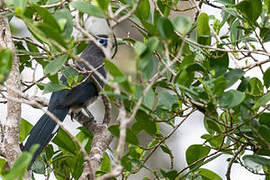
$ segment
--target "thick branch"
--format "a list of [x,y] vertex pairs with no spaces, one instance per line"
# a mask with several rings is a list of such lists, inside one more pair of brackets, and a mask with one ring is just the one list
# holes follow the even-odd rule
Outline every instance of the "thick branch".
[[[6,120],[2,126],[1,131],[1,153],[5,155],[8,164],[10,167],[21,153],[21,151],[18,144],[19,140],[18,139],[20,123],[21,115],[21,104],[10,100],[7,100],[7,116]],[[13,43],[7,17],[6,18],[5,12],[0,12],[0,49],[8,48],[12,51],[13,55],[13,59],[12,68],[10,74],[6,83],[9,86],[19,90],[21,89],[19,67],[19,61],[15,53],[15,47]],[[9,96],[13,97],[18,98],[18,96],[15,92],[8,89],[7,92]]]

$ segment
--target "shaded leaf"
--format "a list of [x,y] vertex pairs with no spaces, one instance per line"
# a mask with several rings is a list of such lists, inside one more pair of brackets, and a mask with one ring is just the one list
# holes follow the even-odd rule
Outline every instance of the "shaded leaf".
[[86,1],[74,1],[70,3],[71,6],[76,9],[83,13],[87,13],[88,15],[97,17],[102,18],[106,18],[106,16],[102,10]]
[[20,124],[19,140],[21,142],[23,142],[30,132],[33,126],[33,125],[24,119],[22,117]]
[[257,155],[244,155],[243,159],[246,165],[247,163],[248,165],[248,161],[251,161],[257,164],[270,167],[270,159]]
[[225,90],[227,86],[227,82],[226,78],[225,78],[222,76],[219,77],[213,81],[214,85],[213,92],[219,96],[220,96],[224,93],[224,89]]
[[264,95],[257,100],[257,104],[260,106],[262,106],[266,105],[269,100],[270,102],[270,92],[268,92],[268,93]]
[[[229,58],[227,53],[222,53],[224,52],[215,51],[217,52],[213,52],[212,55],[209,60],[210,62],[210,67],[215,70],[215,76],[217,77],[223,75],[227,71],[229,64]],[[231,79],[228,80],[232,81]]]
[[226,88],[229,88],[230,87],[235,83],[241,78],[242,78],[245,73],[243,70],[237,69],[233,69],[231,70],[224,75],[224,76],[227,80],[227,84]]
[[245,98],[245,94],[242,92],[235,90],[230,90],[226,92],[225,92],[219,100],[219,103],[221,107],[226,107],[230,108],[234,107],[238,105],[242,102],[243,102]]
[[148,0],[141,0],[138,5],[136,9],[135,14],[141,21],[147,21],[148,18],[150,14],[150,4]]
[[[127,127],[126,136],[126,140],[127,142],[132,144],[137,145],[139,144],[139,142],[135,134],[128,128]],[[114,136],[119,137],[120,135],[119,125],[113,125],[108,128],[108,129]]]
[[[209,146],[202,145],[198,144],[196,144],[189,146],[189,147],[186,151],[186,161],[188,165],[190,165],[194,162],[202,158],[207,156],[209,153],[211,149]],[[194,166],[190,167],[191,168]]]
[[104,11],[106,11],[109,5],[110,1],[111,0],[97,0],[98,6]]
[[249,21],[254,22],[257,20],[261,13],[262,9],[262,4],[261,0],[244,0],[240,2],[234,6],[242,13],[244,17],[248,19]]
[[207,169],[201,168],[197,170],[200,172],[199,173],[203,178],[204,179],[209,180],[207,179],[212,180],[222,180],[222,178],[218,175],[212,171]]
[[263,75],[264,85],[267,87],[265,88],[269,88],[270,86],[270,68],[268,68],[264,73]]
[[66,55],[61,55],[63,56],[59,56],[54,59],[55,60],[50,61],[44,69],[44,73],[47,74],[53,75],[57,73],[62,67],[62,66],[67,60],[68,56]]
[[76,144],[75,144],[71,138],[65,131],[60,128],[59,129],[57,133],[57,134],[52,141],[61,148],[66,151],[71,152],[69,153],[74,154],[78,148]]
[[16,0],[12,1],[14,2],[15,11],[16,13],[20,13],[23,14],[26,9],[27,5],[27,1],[29,0]]
[[204,45],[210,45],[211,43],[210,31],[209,22],[209,18],[207,14],[205,13],[201,13],[198,18],[196,27],[197,33],[197,42]]
[[39,87],[42,89],[44,89],[43,92],[43,94],[50,93],[50,92],[54,92],[66,89],[69,89],[69,87],[61,83],[57,83],[51,82],[46,84],[44,83],[36,83],[38,86]]
[[30,149],[30,152],[24,152],[17,158],[9,172],[5,177],[5,180],[13,180],[19,178],[17,179],[22,179],[32,159],[32,156],[37,149],[38,149],[39,145],[35,144],[37,145],[33,145]]
[[70,39],[73,31],[73,18],[70,11],[68,9],[64,8],[63,9],[57,10],[54,15],[55,18],[57,19],[58,23],[64,20],[65,20],[63,26],[64,24],[63,30],[61,27],[63,38],[68,39]]
[[263,94],[263,87],[262,83],[258,78],[254,77],[249,80],[248,89],[250,94],[254,96],[259,96]]
[[171,23],[169,19],[165,17],[161,17],[160,19],[159,17],[157,24],[157,28],[159,32],[161,37],[167,40],[171,38],[174,33],[172,24]]
[[61,31],[60,27],[58,23],[54,17],[47,9],[34,4],[33,3],[33,7],[34,7],[36,11],[40,16],[43,20],[43,22],[49,26],[54,27],[55,30],[59,32],[61,32]]
[[132,131],[136,134],[140,132],[141,130],[145,130],[149,135],[155,135],[157,131],[157,127],[155,122],[153,121],[152,117],[143,111],[141,110],[140,110],[136,113],[135,120],[136,118],[136,123],[134,123],[132,127]]
[[12,66],[12,51],[8,49],[1,49],[0,52],[0,84],[3,84],[6,79],[7,79]]
[[150,109],[152,109],[154,107],[155,99],[155,93],[151,87],[144,98],[143,103],[143,104]]
[[173,27],[174,25],[175,30],[181,34],[185,34],[189,32],[191,30],[192,26],[192,19],[190,17],[186,16],[179,16],[175,17],[172,21]]
[[177,99],[178,99],[176,95],[174,95],[170,94],[167,90],[160,90],[158,93],[158,98],[160,103],[167,107],[168,109],[172,109],[171,108],[174,103],[176,103]]

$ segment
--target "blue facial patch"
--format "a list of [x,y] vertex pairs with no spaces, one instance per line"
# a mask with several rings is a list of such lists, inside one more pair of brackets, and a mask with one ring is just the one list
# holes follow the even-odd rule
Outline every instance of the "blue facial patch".
[[107,45],[108,40],[104,39],[100,39],[96,40],[103,46],[106,47]]

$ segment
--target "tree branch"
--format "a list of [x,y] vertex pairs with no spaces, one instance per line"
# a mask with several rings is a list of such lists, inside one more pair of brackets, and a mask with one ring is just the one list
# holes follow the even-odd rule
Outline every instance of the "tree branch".
[[[21,153],[18,142],[21,115],[21,103],[16,102],[11,100],[7,100],[7,117],[5,122],[1,126],[1,154],[5,155],[8,165],[12,166],[14,162]],[[15,47],[13,43],[11,34],[8,22],[8,18],[3,10],[0,14],[0,49],[9,48],[12,52],[13,57],[12,68],[8,78],[6,82],[7,85],[16,89],[21,89],[20,79],[19,64],[19,60],[15,53]],[[7,90],[8,96],[18,98],[18,94],[8,89]],[[1,4],[5,2],[1,1]]]

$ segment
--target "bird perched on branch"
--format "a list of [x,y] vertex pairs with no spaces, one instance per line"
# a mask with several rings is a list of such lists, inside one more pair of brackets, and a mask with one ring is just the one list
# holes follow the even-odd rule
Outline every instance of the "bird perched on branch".
[[[96,82],[102,87],[104,86],[104,82],[93,72],[93,77],[97,80],[95,82],[90,78],[70,90],[63,90],[52,93],[49,103],[48,110],[50,112],[61,121],[63,121],[70,110],[74,108],[78,109],[80,107],[85,108],[97,98],[98,94],[98,88]],[[29,151],[32,145],[36,144],[40,145],[33,156],[31,163],[29,166],[29,169],[37,157],[46,146],[51,140],[58,130],[59,125],[45,113],[38,121],[32,129],[27,140],[23,149],[23,151]],[[95,68],[99,68],[96,70],[106,79],[106,69],[102,66],[105,55],[101,48],[98,47],[94,42],[90,42],[88,46],[84,49],[80,57],[82,58],[91,65]],[[108,35],[99,35],[96,41],[106,48]],[[89,71],[90,69],[87,64],[81,61],[77,64],[81,67],[79,68],[84,68]],[[67,80],[63,75],[60,79],[62,83],[67,84]],[[87,78],[88,74],[83,74],[84,78]]]

